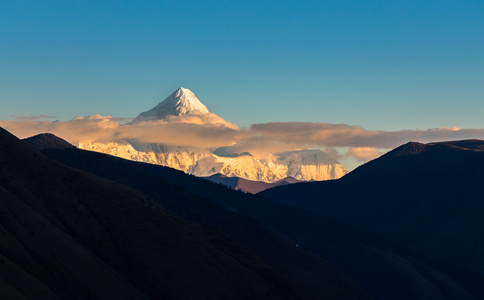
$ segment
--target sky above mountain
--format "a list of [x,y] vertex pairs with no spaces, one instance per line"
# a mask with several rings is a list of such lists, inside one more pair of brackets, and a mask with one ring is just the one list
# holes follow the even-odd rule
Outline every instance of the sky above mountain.
[[[328,130],[338,128],[330,133],[352,151],[371,156],[375,149],[417,138],[426,132],[444,139],[459,136],[479,137],[473,134],[484,126],[481,115],[484,107],[484,2],[480,1],[422,1],[84,1],[80,2],[50,1],[3,1],[0,6],[0,121],[54,121],[79,122],[78,115],[87,120],[125,121],[154,106],[180,86],[188,88],[215,114],[236,125],[244,131],[264,132],[290,143],[296,138],[309,146],[335,145],[327,142]],[[465,128],[465,134],[444,130],[448,135],[440,136],[443,128]],[[368,142],[368,135],[388,138],[386,142]],[[291,137],[283,136],[283,129],[295,132]]]

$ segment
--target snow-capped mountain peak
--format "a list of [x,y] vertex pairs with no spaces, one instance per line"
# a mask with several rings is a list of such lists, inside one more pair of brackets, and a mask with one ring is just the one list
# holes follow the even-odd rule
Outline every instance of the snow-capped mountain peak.
[[[197,176],[206,177],[218,173],[231,177],[238,177],[255,181],[276,182],[290,176],[298,180],[324,180],[340,178],[347,173],[345,168],[320,150],[303,150],[278,153],[274,153],[265,158],[258,158],[247,152],[237,151],[232,151],[229,146],[212,149],[173,145],[168,136],[165,143],[152,143],[134,138],[129,139],[122,139],[103,142],[99,141],[80,143],[79,148],[113,155],[132,160],[146,162],[171,167]],[[154,126],[162,132],[170,129],[171,124],[191,124],[186,130],[191,130],[195,128],[202,134],[211,130],[224,130],[222,126],[232,130],[216,132],[232,132],[239,130],[237,126],[226,121],[208,110],[189,89],[181,87],[152,109],[142,113],[128,125],[140,125],[139,130],[149,130],[149,126]],[[178,126],[173,128],[181,129],[185,127]],[[182,135],[184,131],[179,131]]]
[[140,114],[135,120],[148,119],[162,119],[168,116],[177,116],[189,114],[196,114],[200,115],[209,113],[209,111],[205,105],[201,103],[199,99],[195,96],[193,92],[186,88],[180,87],[169,96],[153,108]]

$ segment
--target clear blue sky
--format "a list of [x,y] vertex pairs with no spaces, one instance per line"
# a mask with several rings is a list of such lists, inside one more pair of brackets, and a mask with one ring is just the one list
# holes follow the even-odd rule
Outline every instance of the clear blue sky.
[[13,119],[9,116],[49,115],[65,121],[77,115],[87,116],[97,113],[119,117],[132,117],[152,107],[180,86],[191,89],[210,110],[241,127],[271,121],[306,121],[353,124],[376,130],[421,129],[440,127],[484,128],[484,1],[427,1],[99,1],[8,1],[0,1],[0,120]]

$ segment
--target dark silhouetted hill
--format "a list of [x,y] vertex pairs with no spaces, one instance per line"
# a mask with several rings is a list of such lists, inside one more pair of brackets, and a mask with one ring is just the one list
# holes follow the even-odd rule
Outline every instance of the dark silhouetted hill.
[[338,181],[306,183],[266,190],[261,195],[289,205],[317,213],[322,216],[339,219],[380,234],[405,246],[439,260],[454,263],[484,274],[484,183],[484,141],[476,140],[465,140],[424,144],[411,142],[401,146],[378,158],[363,165]]
[[[348,299],[368,299],[369,297],[344,276],[330,267],[318,256],[302,248],[296,246],[294,242],[281,235],[267,228],[260,222],[243,214],[238,213],[233,209],[213,202],[173,183],[168,182],[142,168],[142,164],[99,153],[76,149],[66,149],[61,151],[57,150],[44,150],[45,154],[63,163],[98,175],[136,189],[151,197],[155,201],[186,219],[221,231],[233,238],[249,250],[286,280],[286,284],[302,299],[319,299],[323,298]],[[212,188],[209,192],[221,193],[221,197],[225,197],[227,191],[235,192],[224,186],[211,183],[203,179],[188,175],[180,171],[159,166],[154,166],[173,179],[182,180],[194,190],[203,189],[205,184]]]
[[60,138],[52,134],[48,133],[44,133],[35,136],[24,139],[25,142],[40,150],[51,149],[56,149],[60,150],[63,149],[76,148],[75,146]]
[[[482,284],[483,277],[467,270],[437,263],[418,253],[408,250],[373,233],[357,228],[344,222],[325,218],[266,199],[253,195],[239,192],[217,184],[165,167],[129,161],[98,153],[73,149],[59,150],[48,150],[43,152],[61,162],[131,186],[151,196],[154,200],[187,219],[221,230],[247,247],[260,259],[282,274],[286,274],[283,278],[292,278],[293,286],[301,288],[300,281],[305,276],[315,282],[308,282],[308,286],[322,281],[315,280],[315,276],[321,269],[308,260],[307,255],[312,251],[346,274],[365,289],[369,291],[374,299],[481,299],[484,295]],[[292,247],[288,247],[286,243],[279,242],[279,250],[272,241],[282,241],[286,239],[276,239],[252,218],[279,232],[292,240]],[[170,193],[175,190],[183,190],[187,193],[186,197],[173,198]],[[340,299],[351,294],[346,284],[346,294],[329,299]],[[328,280],[328,286],[341,285],[338,281]],[[293,258],[300,257],[299,263]]]
[[117,183],[59,164],[0,128],[0,299],[294,299],[299,297],[282,277],[257,259],[237,243],[219,232],[185,221],[149,199],[146,195]]

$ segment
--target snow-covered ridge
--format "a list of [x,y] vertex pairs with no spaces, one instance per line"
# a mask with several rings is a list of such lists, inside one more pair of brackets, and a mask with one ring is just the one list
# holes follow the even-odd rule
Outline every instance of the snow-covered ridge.
[[249,155],[243,155],[235,157],[225,157],[217,156],[207,149],[188,147],[180,147],[157,144],[149,144],[144,149],[136,150],[132,145],[125,141],[105,143],[85,143],[79,144],[79,148],[108,154],[131,160],[167,166],[196,176],[205,177],[220,173],[229,177],[238,177],[250,180],[272,183],[291,176],[296,179],[305,181],[314,180],[327,180],[339,178],[347,174],[347,170],[338,162],[329,158],[327,154],[319,150],[312,150],[294,151],[275,154],[266,159],[259,159]]

